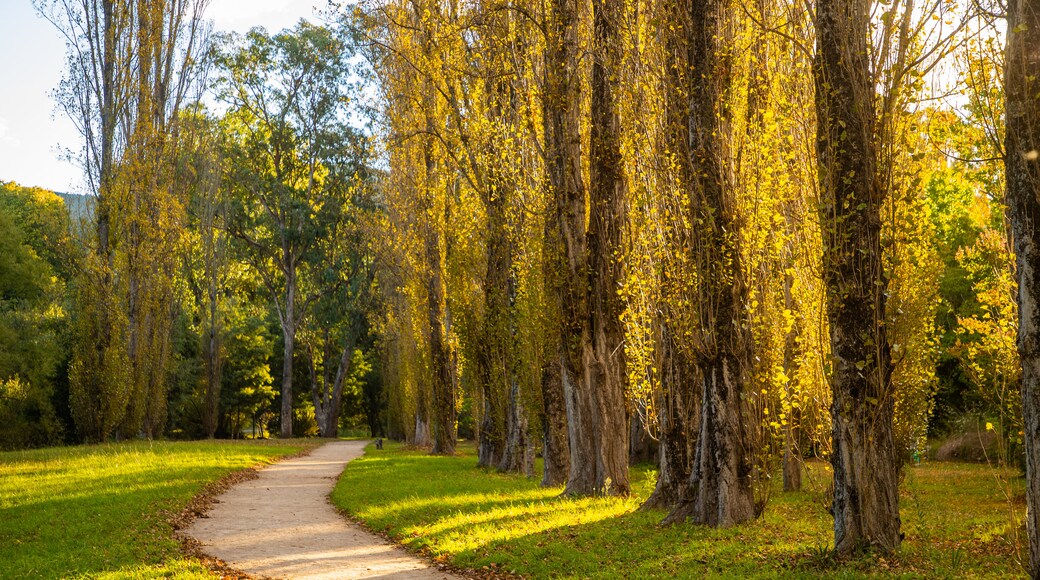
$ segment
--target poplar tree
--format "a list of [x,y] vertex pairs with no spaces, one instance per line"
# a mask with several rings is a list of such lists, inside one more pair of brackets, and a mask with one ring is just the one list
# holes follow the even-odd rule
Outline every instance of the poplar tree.
[[870,545],[889,552],[899,546],[901,536],[898,502],[898,464],[893,437],[892,358],[885,322],[886,282],[883,272],[881,240],[881,210],[886,194],[877,172],[875,88],[872,81],[868,47],[871,2],[864,0],[820,0],[816,7],[817,54],[814,66],[818,131],[817,144],[824,250],[824,273],[832,355],[831,371],[834,489],[833,510],[836,552],[848,553]]
[[1005,161],[1006,192],[1014,241],[1019,291],[1018,297],[1019,315],[1018,346],[1022,367],[1021,389],[1026,463],[1027,526],[1029,547],[1029,572],[1032,578],[1040,578],[1040,3],[1036,0],[1013,0],[1007,4],[1007,51],[1005,76],[1006,106]]
[[691,164],[690,197],[691,224],[695,232],[692,247],[697,286],[693,300],[699,316],[699,328],[694,331],[696,365],[703,390],[697,444],[685,496],[665,521],[687,520],[725,528],[755,518],[751,435],[744,409],[751,351],[751,343],[744,316],[748,290],[743,276],[738,238],[741,226],[732,163],[732,113],[728,106],[733,65],[733,18],[728,0],[693,1],[690,19],[690,79],[689,115]]
[[179,116],[194,88],[208,31],[202,18],[207,0],[36,0],[36,9],[62,32],[67,44],[67,71],[57,92],[59,105],[78,127],[84,142],[78,153],[88,190],[95,198],[96,227],[90,242],[91,250],[77,283],[80,315],[76,332],[77,345],[70,371],[70,397],[77,428],[87,439],[102,440],[113,434],[159,436],[165,425],[174,279],[185,222],[184,200],[174,182],[174,162],[179,144]]

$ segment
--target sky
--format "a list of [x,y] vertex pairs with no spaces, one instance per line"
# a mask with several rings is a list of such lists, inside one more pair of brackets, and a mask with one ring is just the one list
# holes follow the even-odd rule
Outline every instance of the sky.
[[[80,168],[63,159],[62,151],[66,149],[78,150],[81,138],[72,122],[56,107],[51,95],[62,77],[65,61],[65,44],[58,31],[48,22],[38,16],[30,0],[0,0],[0,181],[15,181],[23,185],[40,187],[62,192],[85,193]],[[212,21],[216,30],[244,32],[254,26],[261,25],[273,32],[292,26],[301,18],[313,18],[315,6],[325,6],[324,0],[212,0],[205,16]]]

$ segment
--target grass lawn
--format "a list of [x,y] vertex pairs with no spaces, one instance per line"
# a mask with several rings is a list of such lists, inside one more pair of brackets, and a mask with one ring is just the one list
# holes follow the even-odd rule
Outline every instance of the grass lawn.
[[906,538],[900,551],[893,557],[864,556],[853,561],[835,562],[827,549],[833,542],[832,519],[826,510],[827,465],[820,463],[812,467],[818,492],[773,493],[762,519],[725,531],[690,525],[660,528],[663,511],[635,511],[652,489],[655,472],[650,466],[633,468],[633,498],[559,499],[562,488],[541,489],[538,480],[477,470],[473,444],[461,445],[457,457],[435,457],[388,442],[383,451],[368,447],[366,456],[349,463],[333,494],[333,502],[374,529],[388,533],[406,545],[460,568],[498,570],[535,578],[758,577],[858,577],[876,575],[908,577],[1012,577],[1024,575],[1008,538],[1010,527],[1009,504],[1000,482],[1009,482],[1019,519],[1024,514],[1023,483],[1014,471],[1004,474],[986,466],[956,463],[929,463],[905,470],[901,500],[901,515]]
[[314,442],[135,442],[0,453],[0,578],[45,578],[68,577],[114,578],[179,578],[212,577],[200,563],[182,555],[166,514],[179,512],[205,485],[231,472],[297,452]]

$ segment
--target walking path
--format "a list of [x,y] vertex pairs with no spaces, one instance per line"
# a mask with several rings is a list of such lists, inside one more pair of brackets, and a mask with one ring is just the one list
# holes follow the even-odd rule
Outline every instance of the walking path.
[[432,568],[428,564],[400,548],[344,519],[329,502],[328,497],[347,462],[362,455],[366,441],[344,441],[325,444],[306,456],[274,464],[261,470],[258,478],[235,485],[220,496],[207,517],[197,519],[184,532],[200,541],[204,552],[243,572],[266,577],[306,579],[378,578],[383,579],[449,579],[454,577]]

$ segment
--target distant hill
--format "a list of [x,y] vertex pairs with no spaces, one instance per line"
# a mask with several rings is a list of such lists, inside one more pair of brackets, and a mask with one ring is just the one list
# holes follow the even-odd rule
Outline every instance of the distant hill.
[[84,221],[90,221],[93,219],[94,207],[94,201],[93,197],[85,195],[56,192],[54,193],[64,201],[69,212],[70,217],[72,224],[78,224]]

